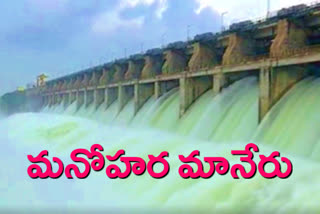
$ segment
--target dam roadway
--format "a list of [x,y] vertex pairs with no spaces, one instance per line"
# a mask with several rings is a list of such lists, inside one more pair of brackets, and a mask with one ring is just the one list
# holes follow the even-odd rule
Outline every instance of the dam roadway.
[[207,91],[213,89],[215,95],[234,82],[248,76],[256,76],[259,82],[260,93],[259,98],[259,120],[261,121],[275,103],[293,86],[302,79],[311,75],[320,75],[320,33],[319,29],[320,23],[320,5],[298,7],[293,15],[292,8],[279,11],[274,16],[255,22],[247,21],[231,25],[230,30],[215,34],[209,33],[198,35],[191,41],[170,43],[166,48],[149,50],[144,54],[137,54],[125,59],[121,59],[56,79],[48,81],[45,86],[30,89],[25,92],[27,100],[33,100],[35,110],[39,110],[45,106],[53,106],[62,104],[66,107],[77,101],[77,108],[94,103],[97,108],[105,102],[107,108],[117,99],[119,104],[118,111],[120,112],[130,99],[134,97],[135,114],[151,96],[158,98],[171,89],[179,87],[180,107],[180,117],[182,117],[195,100]]

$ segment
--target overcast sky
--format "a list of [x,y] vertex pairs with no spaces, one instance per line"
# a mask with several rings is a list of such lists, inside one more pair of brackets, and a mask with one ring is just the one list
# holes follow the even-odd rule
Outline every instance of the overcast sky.
[[[38,74],[45,73],[54,78],[117,58],[124,57],[126,48],[127,56],[147,49],[161,46],[162,42],[167,43],[180,40],[187,40],[187,26],[189,26],[190,37],[200,33],[220,31],[221,25],[220,14],[225,11],[229,11],[225,16],[225,25],[233,22],[265,16],[267,9],[267,0],[11,0],[1,2],[0,25],[0,60],[1,64],[0,79],[0,95],[6,92],[14,90],[20,85],[24,86],[28,83],[35,81]],[[313,2],[309,0],[270,0],[272,10],[300,3]]]

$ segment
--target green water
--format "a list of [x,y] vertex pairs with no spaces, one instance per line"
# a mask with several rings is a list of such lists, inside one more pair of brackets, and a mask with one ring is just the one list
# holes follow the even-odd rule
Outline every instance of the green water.
[[[12,167],[1,167],[0,172],[0,207],[14,207],[18,205],[22,210],[58,207],[71,211],[76,208],[84,211],[96,206],[100,209],[140,213],[156,211],[181,213],[196,212],[223,213],[320,213],[320,165],[319,161],[320,143],[320,79],[311,77],[300,82],[273,108],[262,123],[258,126],[258,84],[256,78],[246,78],[233,84],[214,97],[212,91],[208,91],[197,100],[183,117],[179,119],[179,95],[177,90],[172,90],[157,100],[151,97],[134,117],[133,99],[119,113],[117,100],[107,108],[103,103],[96,111],[93,105],[86,108],[82,106],[77,112],[75,102],[63,110],[62,106],[46,107],[39,114],[18,114],[1,121],[0,128],[7,134],[0,136],[3,148],[0,159],[3,166],[10,162]],[[58,180],[32,180],[27,176],[26,167],[30,164],[25,155],[30,154],[36,155],[43,149],[49,150],[50,157],[59,156],[67,165],[70,152],[76,148],[88,148],[95,143],[100,143],[104,148],[104,155],[113,154],[120,149],[125,149],[127,155],[147,158],[148,154],[158,155],[162,151],[169,151],[170,174],[162,179],[152,179],[147,173],[139,177],[132,175],[126,180],[112,180],[107,178],[104,171],[92,174],[85,180],[68,180],[64,176]],[[249,141],[258,144],[262,154],[268,155],[274,151],[280,151],[282,156],[288,157],[293,162],[294,170],[289,179],[264,179],[258,174],[251,180],[233,180],[229,174],[222,176],[216,174],[210,179],[183,180],[178,174],[178,169],[181,163],[178,159],[179,154],[187,155],[195,149],[201,150],[201,156],[222,156],[228,158],[230,165],[238,162],[238,158],[230,155],[230,149],[242,149]],[[260,161],[256,155],[256,162]]]
[[313,152],[319,151],[320,127],[320,101],[319,97],[320,87],[320,78],[308,78],[295,86],[272,110],[260,126],[254,138],[257,141],[264,142],[265,144],[275,146],[280,149],[284,149],[296,154],[298,154],[315,159],[320,160],[320,155]]

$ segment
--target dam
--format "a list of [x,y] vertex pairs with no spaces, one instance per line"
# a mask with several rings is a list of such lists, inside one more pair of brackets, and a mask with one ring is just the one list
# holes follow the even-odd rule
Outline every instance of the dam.
[[[152,49],[143,54],[138,54],[48,81],[42,86],[6,94],[1,98],[0,107],[2,113],[11,116],[1,119],[0,128],[8,135],[0,136],[3,148],[0,161],[8,161],[16,171],[0,169],[0,190],[6,185],[11,187],[0,202],[0,207],[19,204],[27,209],[37,206],[43,209],[57,207],[87,210],[99,207],[107,210],[118,209],[125,211],[155,211],[233,213],[318,213],[320,196],[320,130],[320,67],[320,4],[283,9],[263,20],[242,22],[231,25],[229,30],[217,34],[209,33],[198,35],[191,41],[170,43],[164,48]],[[171,174],[160,180],[151,179],[146,175],[120,180],[110,180],[103,176],[93,176],[85,180],[31,180],[26,177],[27,153],[35,155],[44,149],[49,149],[51,157],[58,155],[67,160],[72,148],[88,148],[95,143],[102,143],[105,149],[104,154],[113,154],[119,149],[125,149],[128,154],[146,158],[148,154],[156,155],[165,150],[170,152]],[[276,150],[293,161],[294,169],[292,176],[285,180],[278,179],[270,180],[257,176],[250,180],[234,180],[229,176],[217,176],[211,179],[200,179],[190,180],[178,178],[178,154],[188,155],[192,150],[199,149],[202,157],[215,155],[226,156],[232,164],[240,161],[229,154],[231,149],[243,149],[243,145],[250,142],[258,143],[260,149],[268,153]]]
[[[78,110],[82,105],[88,106],[93,103],[97,109],[103,103],[107,109],[116,99],[118,103],[118,114],[130,99],[134,97],[134,109],[135,115],[148,99],[153,95],[156,99],[171,89],[179,87],[179,114],[181,118],[188,109],[202,94],[211,89],[213,90],[213,96],[218,95],[223,88],[244,77],[254,76],[258,79],[259,91],[259,120],[260,122],[273,105],[296,83],[309,75],[318,75],[318,67],[320,59],[319,48],[319,27],[318,4],[311,7],[300,7],[295,15],[290,14],[291,9],[284,9],[272,17],[255,22],[245,21],[231,25],[229,30],[219,33],[207,33],[195,36],[193,40],[186,42],[174,42],[161,49],[152,49],[143,54],[136,54],[124,59],[120,59],[46,82],[45,86],[30,89],[25,91],[25,102],[29,108],[36,111],[45,106],[54,106],[63,103],[65,108],[76,101]],[[19,92],[13,92],[12,96],[19,96]]]

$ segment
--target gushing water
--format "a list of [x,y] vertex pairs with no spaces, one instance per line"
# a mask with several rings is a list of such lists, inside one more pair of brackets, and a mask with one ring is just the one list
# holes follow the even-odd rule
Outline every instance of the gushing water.
[[320,99],[318,99],[320,91],[320,78],[309,78],[297,84],[270,112],[266,117],[266,118],[260,126],[255,138],[255,141],[260,141],[266,144],[274,146],[280,149],[285,149],[295,154],[302,155],[309,158],[320,160],[319,152],[320,126]]
[[[212,91],[208,91],[198,99],[183,117],[179,119],[179,95],[177,90],[172,90],[157,100],[151,97],[134,117],[133,99],[119,112],[117,100],[107,108],[105,102],[96,110],[93,105],[86,107],[82,105],[78,111],[75,101],[65,109],[62,105],[43,109],[42,113],[14,115],[1,121],[0,127],[4,134],[0,135],[2,146],[0,164],[5,167],[0,168],[0,208],[20,207],[21,210],[30,209],[60,208],[64,210],[77,210],[102,209],[132,212],[151,211],[196,212],[228,213],[232,212],[243,213],[319,213],[320,187],[319,183],[320,175],[319,151],[320,153],[319,110],[320,100],[315,98],[320,94],[320,79],[310,78],[302,81],[289,92],[272,110],[258,128],[258,87],[256,78],[245,78],[225,89],[220,95],[213,97]],[[158,155],[162,151],[169,151],[170,174],[161,180],[151,178],[147,173],[139,177],[132,175],[126,180],[108,179],[104,171],[92,173],[86,180],[68,180],[64,176],[57,180],[33,180],[28,177],[27,168],[30,164],[27,159],[28,154],[36,155],[46,148],[52,157],[61,157],[65,164],[70,163],[69,153],[76,148],[88,148],[95,143],[103,145],[105,154],[113,155],[118,149],[125,149],[127,155],[147,158],[148,154]],[[285,180],[277,179],[267,180],[258,175],[250,180],[233,180],[229,174],[225,176],[214,175],[211,179],[182,179],[178,174],[178,168],[181,164],[178,158],[179,154],[187,155],[195,149],[201,150],[201,156],[222,156],[228,158],[231,165],[240,161],[230,155],[230,149],[243,149],[250,140],[258,144],[261,152],[267,155],[273,151],[280,150],[282,155],[293,161],[294,171],[291,177]]]

